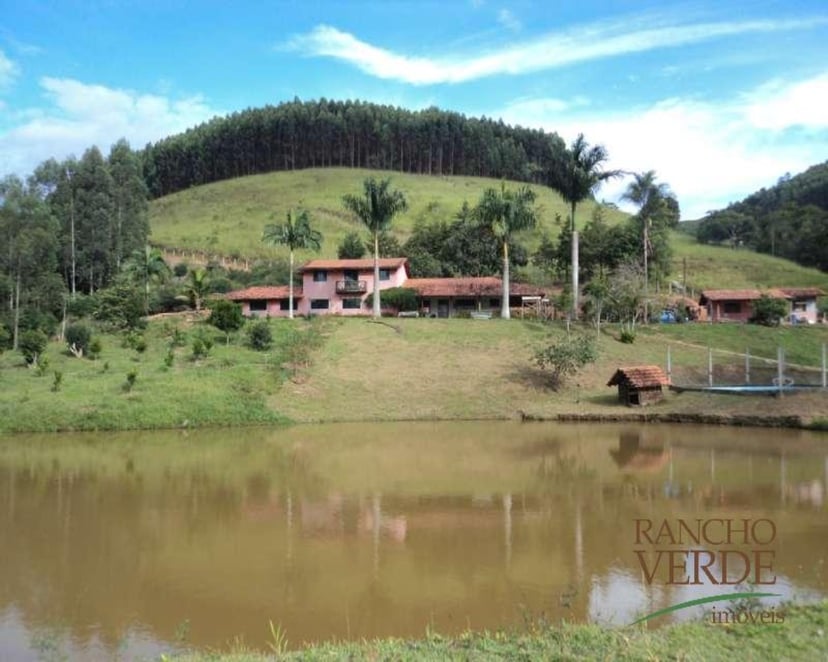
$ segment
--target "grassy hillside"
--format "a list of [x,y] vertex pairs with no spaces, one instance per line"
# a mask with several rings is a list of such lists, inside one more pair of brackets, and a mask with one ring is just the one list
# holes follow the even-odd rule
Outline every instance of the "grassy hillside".
[[[363,228],[342,208],[342,195],[361,193],[363,180],[368,176],[391,177],[393,186],[405,192],[410,208],[394,220],[393,231],[402,242],[418,220],[448,220],[453,218],[464,202],[475,205],[486,188],[501,186],[500,180],[472,177],[448,177],[406,174],[346,168],[319,168],[252,176],[201,186],[155,200],[149,208],[153,242],[164,245],[248,257],[273,256],[275,249],[264,246],[260,241],[263,226],[269,222],[283,222],[289,208],[301,206],[309,211],[316,226],[325,235],[321,255],[335,258],[338,245],[346,233]],[[557,235],[556,214],[567,217],[569,210],[558,194],[546,187],[532,186],[537,196],[536,205],[540,213],[540,227],[526,239],[529,246],[536,246],[544,230]],[[589,220],[595,203],[587,202],[579,205],[577,217],[581,226]],[[627,216],[622,212],[611,211],[609,221],[617,221]],[[300,259],[308,258],[311,253],[301,253]],[[515,188],[521,184],[508,183]]]
[[[404,191],[410,208],[395,220],[392,231],[403,242],[417,221],[451,220],[465,201],[474,205],[485,188],[502,184],[499,180],[470,177],[445,177],[405,174],[343,168],[319,168],[246,177],[194,188],[153,201],[149,207],[153,242],[163,245],[218,254],[255,258],[285,254],[285,249],[267,247],[260,242],[262,227],[269,222],[282,222],[288,209],[301,206],[309,210],[316,225],[325,236],[320,256],[335,257],[338,245],[346,233],[363,228],[344,211],[340,200],[347,193],[360,193],[363,179],[368,176],[391,176],[394,186]],[[710,287],[818,286],[828,290],[828,274],[802,267],[786,260],[752,252],[697,244],[692,236],[678,231],[673,233],[674,260],[670,280],[683,282],[685,260],[688,286],[697,291]],[[534,186],[540,215],[540,226],[522,238],[529,248],[537,247],[543,232],[557,236],[556,213],[565,219],[569,210],[558,194],[546,187]],[[584,202],[578,209],[578,224],[582,226],[590,219],[595,202]],[[609,211],[609,222],[619,222],[627,216],[622,211]],[[310,259],[313,253],[299,252],[298,260]]]
[[828,274],[813,268],[802,267],[791,261],[743,249],[735,250],[725,247],[698,244],[693,237],[681,232],[675,232],[671,234],[674,252],[673,267],[670,279],[682,283],[684,263],[686,259],[687,282],[696,292],[705,288],[746,288],[780,286],[817,286],[828,292]]

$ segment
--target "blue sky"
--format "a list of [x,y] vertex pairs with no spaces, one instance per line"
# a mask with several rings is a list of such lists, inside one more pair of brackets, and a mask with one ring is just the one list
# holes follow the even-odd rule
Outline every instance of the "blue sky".
[[[685,218],[693,218],[828,158],[828,8],[823,1],[647,2],[496,2],[492,0],[445,0],[441,2],[186,2],[182,0],[104,0],[49,2],[8,1],[0,16],[0,174],[27,174],[43,159],[80,153],[93,143],[105,150],[121,136],[137,147],[221,114],[291,99],[355,98],[413,108],[438,107],[558,132],[568,143],[581,131],[589,142],[606,145],[614,168],[632,171],[652,170],[676,192]],[[628,182],[620,179],[600,190],[597,197],[615,200]]]

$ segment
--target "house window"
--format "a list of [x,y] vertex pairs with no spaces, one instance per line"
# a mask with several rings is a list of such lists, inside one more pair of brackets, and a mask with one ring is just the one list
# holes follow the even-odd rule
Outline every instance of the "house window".
[[327,310],[329,307],[329,299],[311,299],[311,310]]
[[249,308],[251,312],[265,312],[267,309],[267,300],[251,300],[249,303]]
[[807,301],[794,301],[792,305],[792,312],[807,312]]
[[342,308],[351,310],[356,309],[360,309],[362,303],[360,298],[344,298],[342,301]]
[[346,269],[343,273],[344,280],[349,281],[359,281],[359,274],[358,270],[352,270]]
[[475,300],[470,298],[461,298],[455,300],[455,308],[460,308],[464,309],[475,308]]
[[[290,302],[289,298],[287,299],[280,299],[279,302],[280,310],[283,311],[289,311],[290,307]],[[294,300],[294,311],[296,307],[296,302]]]
[[313,276],[314,282],[327,282],[327,270],[315,270]]
[[390,270],[388,269],[380,269],[379,271],[379,275],[380,281],[385,281],[390,280]]
[[725,301],[723,305],[723,314],[741,314],[741,302],[737,301]]

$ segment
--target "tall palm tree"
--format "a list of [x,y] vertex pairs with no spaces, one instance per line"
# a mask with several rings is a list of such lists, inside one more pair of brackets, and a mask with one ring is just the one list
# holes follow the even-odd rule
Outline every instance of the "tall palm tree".
[[644,297],[645,317],[644,315],[645,324],[648,320],[648,285],[649,281],[648,270],[648,260],[651,249],[649,237],[649,228],[654,217],[664,210],[667,198],[671,195],[669,188],[665,183],[656,183],[656,174],[654,170],[641,173],[633,173],[633,180],[628,186],[621,198],[633,203],[639,207],[638,217],[642,224],[643,232]]
[[363,181],[363,196],[345,195],[343,199],[343,205],[356,216],[372,232],[374,243],[374,270],[373,317],[379,319],[381,312],[379,282],[379,237],[382,232],[388,229],[394,216],[408,207],[404,194],[400,190],[390,189],[390,177],[377,182],[372,176]]
[[294,251],[298,249],[312,249],[316,251],[320,250],[323,237],[321,233],[311,227],[309,214],[304,210],[300,210],[294,220],[291,210],[287,212],[285,224],[269,224],[264,227],[262,241],[275,245],[283,245],[289,248],[290,273],[289,284],[289,318],[294,319],[294,294],[293,283],[294,261]]
[[535,199],[534,191],[525,186],[515,190],[507,190],[503,183],[499,192],[490,187],[485,191],[475,211],[481,220],[491,227],[496,237],[502,241],[502,288],[501,319],[510,319],[509,295],[510,285],[509,260],[509,245],[513,235],[522,230],[534,227],[537,221],[535,211],[532,205]]
[[550,183],[571,206],[570,226],[572,233],[572,287],[573,317],[577,320],[579,304],[579,259],[578,236],[575,221],[576,205],[589,198],[602,182],[622,174],[618,171],[605,171],[600,168],[608,160],[608,154],[604,146],[598,145],[590,147],[583,135],[579,134],[565,153],[564,158],[558,163],[551,174]]

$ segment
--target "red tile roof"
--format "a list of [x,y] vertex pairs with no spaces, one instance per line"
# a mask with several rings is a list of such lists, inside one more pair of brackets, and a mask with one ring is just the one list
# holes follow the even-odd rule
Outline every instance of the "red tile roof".
[[707,301],[749,301],[756,300],[763,296],[769,296],[775,298],[790,298],[791,295],[784,289],[778,288],[770,288],[765,290],[752,289],[730,290],[726,289],[712,290],[706,290],[701,293],[700,303],[703,304]]
[[[431,297],[438,296],[451,297],[464,296],[468,297],[485,296],[502,296],[502,282],[500,278],[494,277],[460,277],[458,278],[427,278],[409,279],[404,283],[403,287],[415,289],[421,297]],[[541,296],[545,293],[539,288],[530,285],[518,283],[511,283],[510,288],[510,295]]]
[[[342,270],[346,269],[359,270],[373,270],[373,258],[367,259],[325,259],[313,260],[303,265],[299,271],[317,270],[321,269],[328,270]],[[383,258],[379,259],[379,267],[383,269],[396,269],[403,265],[407,264],[407,258],[403,257],[398,257],[394,258]]]
[[652,365],[636,366],[619,368],[607,384],[607,386],[613,386],[622,383],[626,383],[637,388],[657,386],[665,386],[670,384],[669,380],[660,367]]
[[[289,290],[288,286],[255,286],[241,290],[233,291],[226,294],[226,298],[235,301],[268,300],[285,299],[289,298]],[[298,299],[302,298],[302,287],[294,287],[294,299]]]
[[782,287],[777,289],[788,297],[797,298],[816,298],[824,295],[824,292],[820,288],[814,287]]

